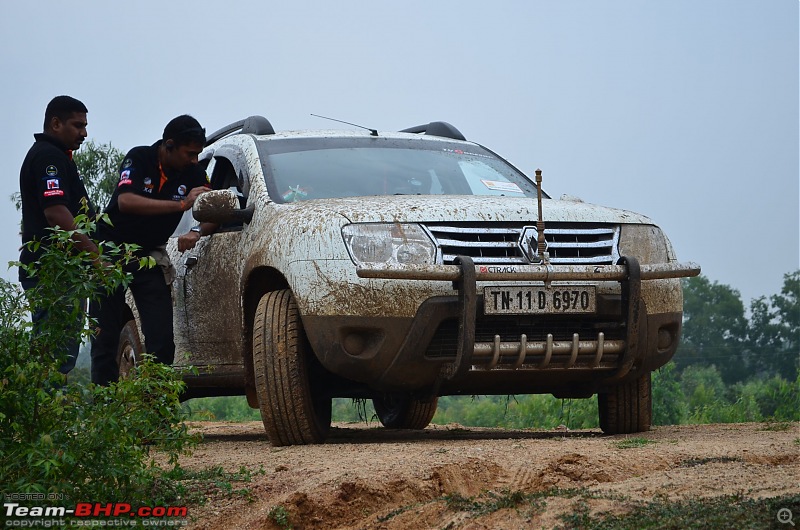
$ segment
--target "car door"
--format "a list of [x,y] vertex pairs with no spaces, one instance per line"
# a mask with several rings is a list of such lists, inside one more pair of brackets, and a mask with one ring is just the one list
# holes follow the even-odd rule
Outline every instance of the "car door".
[[[216,233],[200,239],[194,249],[186,252],[181,263],[183,270],[179,271],[182,293],[176,300],[181,300],[186,321],[186,338],[190,355],[189,363],[198,366],[241,365],[243,337],[243,326],[241,296],[239,282],[241,275],[241,261],[238,251],[242,234],[242,225],[220,226]],[[211,176],[212,189],[236,189],[240,194],[243,180],[247,178],[246,167],[241,164],[242,159],[234,151],[217,149]]]

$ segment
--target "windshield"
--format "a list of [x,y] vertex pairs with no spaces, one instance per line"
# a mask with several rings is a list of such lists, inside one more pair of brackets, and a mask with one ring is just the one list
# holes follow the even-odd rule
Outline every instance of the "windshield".
[[484,148],[473,144],[458,144],[449,142],[375,138],[298,138],[266,140],[258,143],[271,198],[277,202],[292,202],[313,199],[381,195],[502,195],[516,197],[536,197],[536,186],[509,164]]

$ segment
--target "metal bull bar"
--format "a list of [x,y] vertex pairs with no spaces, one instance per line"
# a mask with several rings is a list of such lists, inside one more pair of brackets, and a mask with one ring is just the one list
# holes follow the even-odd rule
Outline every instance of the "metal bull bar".
[[[458,379],[470,370],[476,360],[488,360],[487,369],[495,368],[502,354],[516,354],[517,358],[513,365],[514,369],[520,368],[529,352],[543,354],[543,359],[536,367],[546,369],[553,353],[569,352],[570,358],[564,368],[571,368],[580,351],[591,350],[595,355],[591,367],[598,366],[604,353],[623,353],[615,370],[605,380],[610,383],[620,379],[628,373],[639,355],[639,330],[644,308],[640,295],[642,281],[698,276],[701,268],[695,263],[665,263],[640,265],[637,259],[632,257],[621,257],[616,265],[516,265],[508,272],[488,272],[485,267],[476,266],[469,256],[457,256],[454,265],[419,265],[397,266],[382,265],[357,269],[357,275],[362,278],[452,281],[458,293],[460,306],[458,350],[455,361],[443,366],[440,381]],[[528,344],[525,335],[521,335],[519,344],[500,343],[497,336],[493,344],[475,344],[475,328],[477,305],[477,281],[538,281],[547,284],[553,281],[619,281],[622,288],[622,299],[626,318],[627,332],[625,341],[605,341],[603,335],[599,334],[596,341],[580,341],[576,334],[570,343],[553,343],[551,335],[545,344]]]

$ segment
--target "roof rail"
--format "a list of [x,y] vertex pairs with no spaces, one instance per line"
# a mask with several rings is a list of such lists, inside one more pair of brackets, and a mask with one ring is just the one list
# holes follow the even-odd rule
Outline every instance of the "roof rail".
[[426,125],[420,125],[402,130],[399,132],[416,133],[421,133],[429,135],[444,137],[459,140],[467,140],[459,130],[449,123],[441,121],[434,121],[436,122],[431,122]]
[[254,115],[244,119],[233,123],[214,132],[211,136],[207,138],[205,146],[207,146],[224,137],[239,130],[243,134],[254,134],[258,135],[271,134],[275,134],[274,129],[270,123],[264,116]]

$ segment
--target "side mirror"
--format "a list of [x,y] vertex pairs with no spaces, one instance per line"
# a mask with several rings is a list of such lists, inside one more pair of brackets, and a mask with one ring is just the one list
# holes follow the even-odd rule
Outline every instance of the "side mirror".
[[210,222],[218,224],[251,222],[254,212],[254,208],[252,205],[243,209],[239,207],[239,199],[236,193],[228,189],[223,190],[215,190],[204,193],[197,198],[193,206],[192,211],[193,217],[200,222]]

